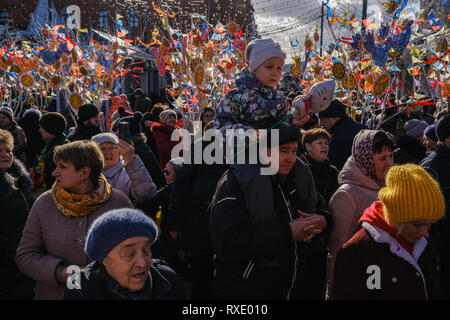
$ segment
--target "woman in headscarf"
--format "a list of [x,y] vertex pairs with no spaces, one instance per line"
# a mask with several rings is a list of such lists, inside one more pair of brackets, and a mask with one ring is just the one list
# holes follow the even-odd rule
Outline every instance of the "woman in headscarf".
[[83,267],[91,262],[83,250],[86,236],[90,226],[97,217],[110,210],[118,208],[132,207],[131,202],[122,191],[111,188],[106,179],[101,173],[103,166],[104,158],[99,148],[94,142],[76,141],[55,148],[54,157],[56,168],[52,173],[56,180],[51,189],[40,196],[35,202],[25,225],[16,256],[16,262],[19,268],[23,273],[36,281],[35,299],[62,299],[63,288],[70,271],[77,267]]
[[334,225],[332,230],[328,239],[328,248],[330,255],[328,266],[329,274],[329,282],[332,274],[333,267],[336,254],[343,244],[348,241],[353,234],[359,229],[358,222],[363,213],[377,198],[378,191],[383,187],[386,174],[389,169],[393,164],[393,143],[389,138],[386,133],[380,130],[362,130],[355,136],[352,147],[352,154],[346,162],[338,177],[338,182],[340,186],[331,198],[329,206],[334,220]]

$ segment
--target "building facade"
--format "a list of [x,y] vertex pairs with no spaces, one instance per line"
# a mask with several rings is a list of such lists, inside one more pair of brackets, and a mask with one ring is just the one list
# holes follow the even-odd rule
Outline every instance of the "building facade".
[[[53,11],[60,15],[64,20],[71,20],[66,9],[76,5],[79,9],[78,14],[79,17],[76,26],[81,29],[96,29],[112,34],[116,34],[117,28],[115,22],[120,19],[123,23],[123,27],[129,31],[127,38],[135,40],[137,36],[143,41],[149,42],[153,41],[153,30],[161,27],[161,16],[153,9],[152,2],[155,2],[157,7],[170,14],[175,14],[175,18],[168,18],[173,28],[185,33],[190,31],[192,21],[203,15],[207,21],[214,25],[218,22],[226,25],[230,21],[236,22],[242,30],[244,36],[248,36],[257,29],[254,25],[253,10],[250,0],[178,0],[156,1],[149,0],[143,1],[97,0],[50,0],[46,1],[32,0],[14,0],[12,6],[10,0],[0,0],[0,25],[8,25],[9,30],[25,30],[30,22],[31,16],[39,3],[49,8],[49,12]],[[53,15],[49,15],[50,23]]]

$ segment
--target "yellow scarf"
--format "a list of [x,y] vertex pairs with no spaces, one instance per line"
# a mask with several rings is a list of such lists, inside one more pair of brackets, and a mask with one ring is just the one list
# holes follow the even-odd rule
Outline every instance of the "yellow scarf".
[[61,213],[68,217],[82,217],[88,215],[109,199],[111,195],[111,187],[102,173],[99,178],[98,187],[95,191],[89,194],[85,195],[76,194],[68,192],[64,189],[54,183],[52,189],[52,197],[55,204]]

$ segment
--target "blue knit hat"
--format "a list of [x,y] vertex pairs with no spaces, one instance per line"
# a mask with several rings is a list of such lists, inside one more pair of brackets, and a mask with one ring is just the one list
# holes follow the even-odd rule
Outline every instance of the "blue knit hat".
[[435,127],[436,129],[436,125],[435,123],[431,125],[430,125],[425,129],[424,134],[426,137],[436,142],[438,142],[438,138],[436,134]]
[[90,228],[86,240],[85,251],[88,257],[101,263],[111,250],[112,250],[121,242],[132,237],[142,236],[147,237],[153,242],[156,240],[158,232],[157,227],[153,220],[145,215],[139,210],[127,208],[123,208],[110,211],[102,215],[96,219]]

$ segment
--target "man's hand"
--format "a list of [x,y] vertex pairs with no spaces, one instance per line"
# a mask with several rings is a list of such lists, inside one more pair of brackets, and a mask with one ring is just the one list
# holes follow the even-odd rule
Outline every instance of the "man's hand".
[[118,149],[119,153],[122,157],[124,161],[125,165],[127,165],[135,160],[136,157],[133,142],[131,142],[131,145],[124,141],[120,139],[119,138]]
[[309,241],[316,235],[321,233],[323,229],[319,227],[322,226],[324,218],[319,215],[311,214],[311,215],[299,217],[300,218],[295,219],[289,223],[291,227],[293,240],[297,242],[304,241]]
[[308,242],[312,240],[312,238],[318,234],[322,233],[323,229],[325,229],[327,225],[326,219],[322,216],[317,214],[311,214],[305,213],[298,209],[298,213],[301,217],[305,218],[309,218],[314,217],[319,218],[318,223],[311,224],[305,227],[304,230],[307,234],[307,235],[303,241]]

